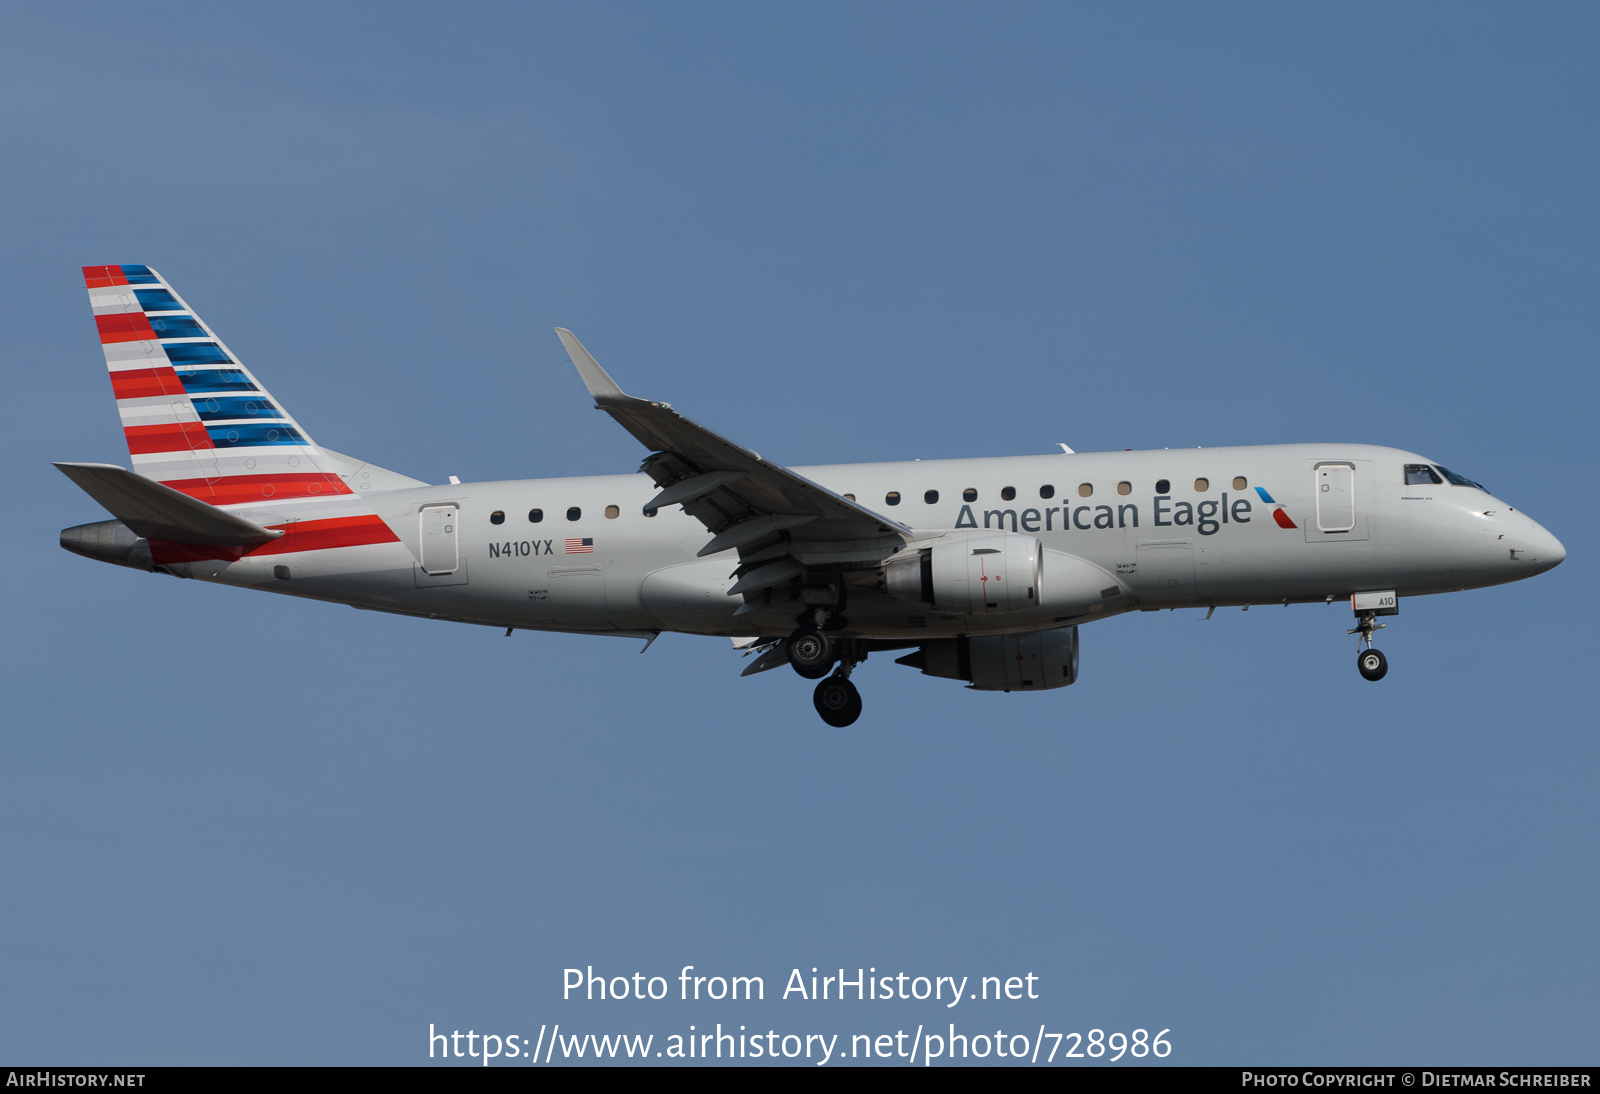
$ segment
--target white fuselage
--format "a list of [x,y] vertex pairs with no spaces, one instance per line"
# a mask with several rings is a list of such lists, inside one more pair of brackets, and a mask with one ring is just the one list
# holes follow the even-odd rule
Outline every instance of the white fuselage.
[[[801,467],[797,473],[915,530],[918,546],[989,529],[1035,536],[1048,551],[1076,557],[1105,573],[1107,598],[1069,621],[1073,623],[1139,609],[1343,599],[1364,590],[1392,590],[1403,597],[1494,585],[1544,572],[1565,557],[1558,540],[1532,520],[1479,488],[1453,485],[1406,485],[1404,467],[1433,462],[1400,449],[1351,444],[1299,444]],[[676,506],[648,516],[641,509],[659,490],[647,476],[638,474],[471,483],[374,491],[363,496],[400,542],[261,558],[183,563],[166,568],[184,576],[397,612],[504,627],[641,635],[666,630],[715,635],[785,634],[793,627],[793,608],[735,616],[742,599],[727,595],[739,559],[732,551],[697,559],[711,534]],[[845,582],[844,633],[885,640],[1027,630],[1060,625],[1064,618],[1033,611],[981,617],[924,611],[860,582]],[[1048,554],[1042,582],[1052,580]]]

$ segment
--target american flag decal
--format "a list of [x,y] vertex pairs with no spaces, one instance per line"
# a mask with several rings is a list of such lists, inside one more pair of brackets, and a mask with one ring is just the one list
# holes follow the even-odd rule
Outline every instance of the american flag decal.
[[594,553],[593,538],[566,538],[565,543],[565,554]]

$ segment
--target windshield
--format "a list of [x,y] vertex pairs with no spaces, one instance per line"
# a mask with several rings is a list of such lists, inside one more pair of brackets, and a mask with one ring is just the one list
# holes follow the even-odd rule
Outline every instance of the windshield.
[[1452,472],[1442,466],[1435,465],[1438,471],[1453,485],[1476,488],[1488,493],[1487,488],[1476,482],[1458,474]]

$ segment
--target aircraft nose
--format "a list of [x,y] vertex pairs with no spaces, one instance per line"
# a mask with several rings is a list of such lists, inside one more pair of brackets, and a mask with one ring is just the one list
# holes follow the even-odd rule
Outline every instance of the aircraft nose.
[[1539,530],[1541,542],[1536,547],[1539,562],[1547,569],[1553,568],[1565,560],[1566,554],[1564,546],[1556,537],[1541,527]]
[[1527,535],[1527,539],[1534,571],[1541,573],[1552,569],[1565,560],[1566,552],[1563,544],[1547,530],[1535,522],[1530,521],[1531,527]]

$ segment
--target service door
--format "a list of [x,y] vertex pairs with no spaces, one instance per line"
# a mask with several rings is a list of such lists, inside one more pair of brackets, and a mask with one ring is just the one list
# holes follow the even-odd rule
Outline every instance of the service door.
[[428,575],[445,575],[454,573],[459,568],[459,559],[457,530],[459,510],[455,505],[426,506],[421,512],[421,567]]
[[569,560],[562,559],[559,566],[550,566],[549,596],[546,607],[550,620],[564,625],[599,625],[605,623],[605,572],[596,561]]
[[1148,604],[1175,605],[1192,601],[1196,594],[1195,552],[1191,539],[1186,538],[1169,540],[1141,540],[1136,545],[1136,565],[1131,582],[1141,600]]
[[1317,528],[1326,533],[1348,533],[1356,526],[1356,515],[1353,465],[1344,463],[1319,464],[1316,468]]

